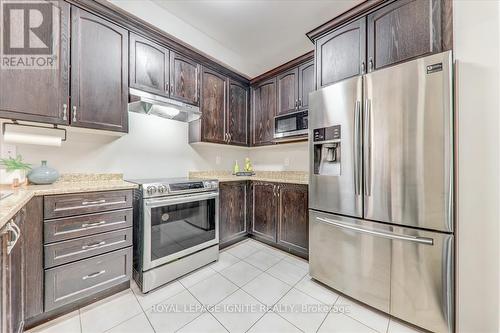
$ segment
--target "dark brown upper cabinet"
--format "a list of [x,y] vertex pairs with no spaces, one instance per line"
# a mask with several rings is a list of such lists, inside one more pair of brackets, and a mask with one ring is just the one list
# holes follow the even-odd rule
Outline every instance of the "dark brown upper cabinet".
[[297,111],[298,107],[298,91],[299,77],[298,68],[293,68],[277,76],[278,97],[278,101],[277,114],[280,115],[288,113]]
[[220,207],[220,214],[219,233],[220,243],[222,246],[226,243],[233,241],[247,234],[246,208],[247,186],[248,186],[247,181],[229,182],[220,183],[220,202],[222,203]]
[[278,206],[277,241],[278,244],[289,248],[307,255],[308,251],[308,186],[299,184],[280,184],[278,190],[278,198],[279,202]]
[[199,105],[199,79],[200,65],[197,63],[181,55],[171,51],[170,54],[170,97],[194,105]]
[[364,72],[366,64],[366,20],[364,17],[331,32],[316,40],[316,72],[317,88],[319,89],[323,87],[350,77],[360,75]]
[[277,192],[277,185],[273,183],[261,182],[256,181],[252,183],[252,192],[253,196],[252,205],[253,212],[252,213],[252,221],[251,226],[253,235],[263,238],[269,241],[276,242]]
[[201,119],[201,131],[202,141],[217,143],[225,143],[227,139],[226,125],[225,121],[227,107],[226,88],[228,78],[208,68],[203,68],[202,73],[202,87],[201,110],[202,114]]
[[128,69],[129,65],[128,58],[128,31],[108,21],[73,6],[71,9],[72,13],[71,54],[72,63],[71,72],[71,125],[81,127],[124,132],[128,132]]
[[370,71],[414,58],[433,53],[441,52],[442,48],[442,32],[441,27],[442,11],[441,7],[443,2],[440,0],[398,0],[368,15],[368,67]]
[[235,145],[241,145],[245,146],[248,145],[248,118],[249,96],[249,87],[229,78],[228,89],[228,104],[227,123],[228,143]]
[[54,55],[55,68],[49,69],[24,69],[3,67],[0,71],[0,117],[4,118],[24,120],[56,124],[69,124],[69,82],[70,18],[70,5],[63,1],[51,1],[50,3],[55,7],[53,19],[58,21],[59,30],[57,35],[53,36],[55,44]]
[[155,94],[163,95],[168,97],[170,89],[169,76],[170,54],[169,50],[140,36],[130,33],[130,64],[129,69],[130,73],[130,77],[129,81],[130,87],[146,91]]
[[314,68],[314,61],[310,61],[305,63],[298,67],[298,73],[299,77],[298,84],[298,110],[307,110],[309,107],[309,93],[315,91]]
[[253,88],[253,93],[252,100],[253,102],[252,119],[253,136],[252,145],[264,145],[273,143],[274,133],[274,117],[276,116],[277,104],[277,88],[276,77],[263,81]]

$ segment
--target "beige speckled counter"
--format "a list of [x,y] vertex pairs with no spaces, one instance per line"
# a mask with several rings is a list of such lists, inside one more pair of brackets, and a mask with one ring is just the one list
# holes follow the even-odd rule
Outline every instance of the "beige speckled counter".
[[67,175],[62,175],[58,181],[50,185],[29,185],[16,189],[12,189],[8,186],[0,185],[0,190],[5,191],[11,191],[14,193],[0,200],[0,229],[34,196],[59,194],[104,191],[114,190],[133,189],[138,185],[124,181],[121,174],[94,174],[90,175],[84,174],[69,174]]
[[189,172],[189,178],[210,178],[217,179],[221,182],[251,180],[258,181],[275,182],[284,183],[303,184],[307,185],[309,178],[307,172],[297,171],[256,171],[254,176],[236,176],[232,175],[230,171],[199,171],[195,172]]

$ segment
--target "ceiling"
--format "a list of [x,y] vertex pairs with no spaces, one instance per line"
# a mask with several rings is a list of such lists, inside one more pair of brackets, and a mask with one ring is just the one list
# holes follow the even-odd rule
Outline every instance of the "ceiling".
[[313,49],[313,45],[305,35],[309,31],[362,2],[362,0],[226,0],[153,0],[156,4],[233,52],[240,58],[241,68],[234,68],[252,78],[303,54]]

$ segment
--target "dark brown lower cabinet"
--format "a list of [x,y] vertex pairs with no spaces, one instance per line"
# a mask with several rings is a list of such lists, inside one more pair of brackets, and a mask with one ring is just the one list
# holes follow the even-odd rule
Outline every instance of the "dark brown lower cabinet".
[[278,217],[277,240],[278,244],[303,253],[307,255],[308,251],[308,186],[297,184],[280,184],[278,195]]
[[23,331],[24,325],[24,294],[25,290],[24,285],[24,257],[23,238],[24,208],[12,219],[6,224],[0,233],[0,317],[0,331],[3,333],[18,333]]
[[252,188],[253,192],[252,201],[252,234],[270,241],[276,242],[276,229],[277,205],[276,194],[277,184],[264,182],[252,182]]
[[248,183],[247,181],[238,181],[234,182],[225,182],[220,184],[219,190],[220,206],[219,231],[220,249],[235,242],[247,235],[247,222],[246,202]]
[[308,185],[261,182],[254,181],[252,184],[252,205],[251,232],[252,236],[267,243],[267,244],[276,246],[282,250],[286,250],[306,258],[308,254]]

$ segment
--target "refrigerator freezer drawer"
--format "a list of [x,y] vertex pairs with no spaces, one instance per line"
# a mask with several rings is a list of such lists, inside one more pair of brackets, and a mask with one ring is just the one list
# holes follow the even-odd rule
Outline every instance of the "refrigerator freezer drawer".
[[[369,229],[373,223],[366,223],[361,220],[342,217],[310,210],[309,226],[310,224],[309,257],[310,276],[317,280],[339,291],[387,313],[390,311],[390,275],[391,253],[391,240],[366,233],[362,233],[340,227],[332,223],[347,223]],[[389,228],[385,227],[384,232],[390,232]]]
[[351,297],[408,322],[434,332],[453,332],[453,234],[423,231],[334,215],[310,210],[310,276]]

